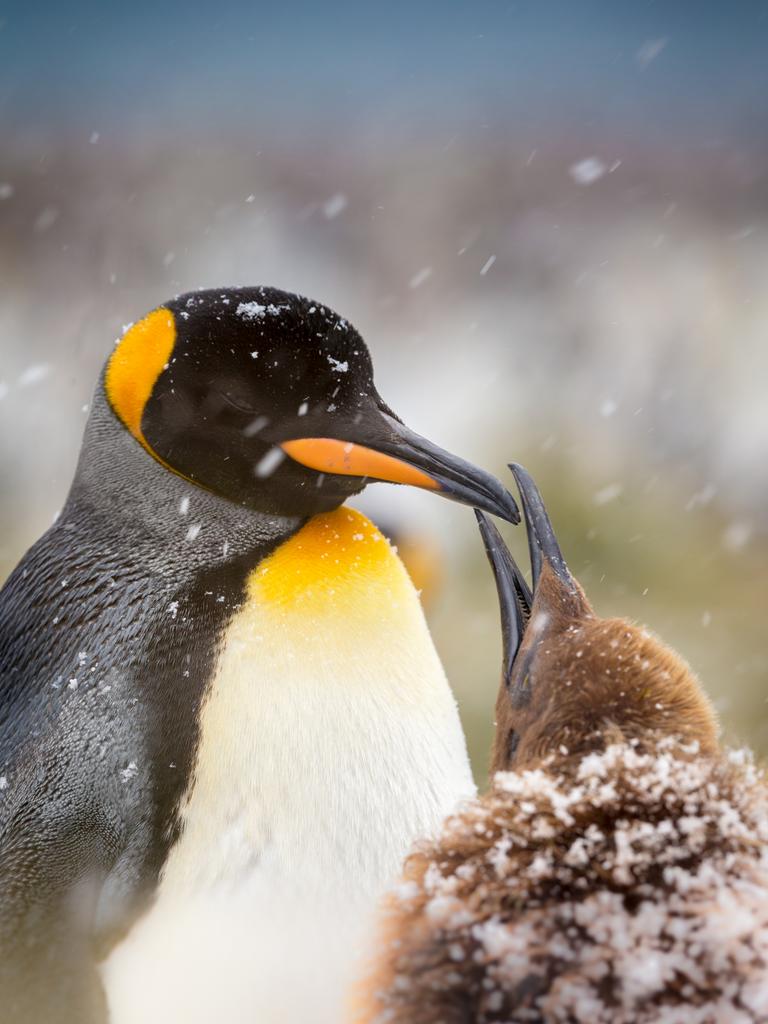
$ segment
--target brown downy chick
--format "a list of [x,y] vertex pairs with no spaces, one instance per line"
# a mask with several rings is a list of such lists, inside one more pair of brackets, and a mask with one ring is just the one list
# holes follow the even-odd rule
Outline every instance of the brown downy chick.
[[743,1024],[768,1018],[768,790],[748,755],[720,750],[713,711],[688,665],[647,631],[624,620],[598,618],[567,568],[536,486],[522,467],[513,466],[526,514],[533,583],[532,593],[494,526],[477,516],[499,590],[504,641],[504,668],[498,701],[491,790],[447,821],[440,839],[419,849],[407,862],[404,878],[386,906],[377,966],[367,983],[358,1020],[367,1024],[490,1024],[496,1022],[588,1022],[592,1024]]

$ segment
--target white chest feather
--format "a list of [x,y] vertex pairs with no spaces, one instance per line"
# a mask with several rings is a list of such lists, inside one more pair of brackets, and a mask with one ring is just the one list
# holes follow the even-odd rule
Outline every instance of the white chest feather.
[[221,647],[213,683],[202,710],[200,744],[193,780],[182,807],[182,835],[168,857],[154,908],[110,959],[105,969],[115,1024],[168,1020],[170,992],[175,1019],[243,1021],[340,1021],[344,994],[374,906],[415,839],[433,833],[459,800],[472,794],[473,785],[456,708],[410,581],[386,542],[363,516],[344,508],[314,520],[253,574],[246,602],[231,622]]

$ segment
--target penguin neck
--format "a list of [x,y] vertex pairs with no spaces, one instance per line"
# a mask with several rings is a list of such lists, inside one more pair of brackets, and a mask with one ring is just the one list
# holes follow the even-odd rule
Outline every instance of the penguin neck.
[[412,583],[388,541],[364,515],[345,507],[314,518],[248,575],[241,604],[221,640],[210,686],[201,709],[196,763],[181,810],[182,836],[165,867],[164,887],[179,894],[253,876],[257,889],[304,904],[326,894],[340,907],[357,895],[366,902],[397,870],[412,840],[433,832],[458,799],[474,792],[457,710]]
[[[162,546],[165,556],[177,545],[184,561],[193,571],[201,567],[209,568],[252,552],[257,560],[297,531],[305,519],[266,514],[227,500],[179,476],[154,459],[119,422],[109,406],[99,381],[86,428],[80,457],[72,487],[62,514],[62,521],[75,517],[80,523],[97,521],[105,515],[111,531],[128,533],[139,551],[146,549],[150,558],[153,550]],[[87,509],[88,516],[78,514]]]

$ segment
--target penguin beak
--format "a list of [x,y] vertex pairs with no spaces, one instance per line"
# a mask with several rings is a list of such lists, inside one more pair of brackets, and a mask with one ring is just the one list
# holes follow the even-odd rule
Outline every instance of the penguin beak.
[[520,523],[520,515],[514,499],[495,477],[462,459],[447,452],[409,429],[388,412],[379,409],[380,415],[366,423],[352,424],[344,432],[345,438],[305,437],[282,441],[281,448],[293,460],[318,472],[365,478],[369,480],[412,485],[433,491],[445,497],[483,510],[515,524]]
[[[520,493],[527,533],[532,575],[532,588],[527,582],[495,526],[480,512],[475,510],[487,557],[494,575],[499,602],[503,644],[503,680],[513,694],[527,686],[532,661],[540,642],[565,620],[591,611],[578,584],[567,567],[537,486],[524,468],[516,464],[510,464]],[[521,672],[519,663],[522,658],[525,662]]]
[[524,512],[532,574],[533,592],[537,591],[545,565],[549,568],[562,588],[574,593],[579,589],[566,564],[540,493],[530,474],[519,464],[511,463],[509,467],[514,475],[520,494]]
[[502,670],[504,679],[509,680],[522,640],[526,624],[530,617],[532,602],[531,592],[519,568],[497,529],[483,513],[475,509],[477,519],[486,554],[493,572],[498,596],[502,634]]

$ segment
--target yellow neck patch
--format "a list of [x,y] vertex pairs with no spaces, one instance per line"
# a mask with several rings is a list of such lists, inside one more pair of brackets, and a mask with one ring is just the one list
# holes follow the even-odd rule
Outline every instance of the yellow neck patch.
[[285,610],[294,609],[304,614],[357,612],[375,602],[399,602],[407,596],[417,600],[405,569],[389,543],[370,520],[354,509],[342,507],[332,512],[315,516],[295,535],[284,543],[255,569],[248,579],[247,590],[249,599]]
[[122,338],[109,360],[105,377],[105,387],[108,399],[115,413],[129,431],[143,447],[157,458],[144,437],[141,427],[143,413],[158,377],[169,361],[176,339],[175,321],[171,311],[161,306],[130,328]]

